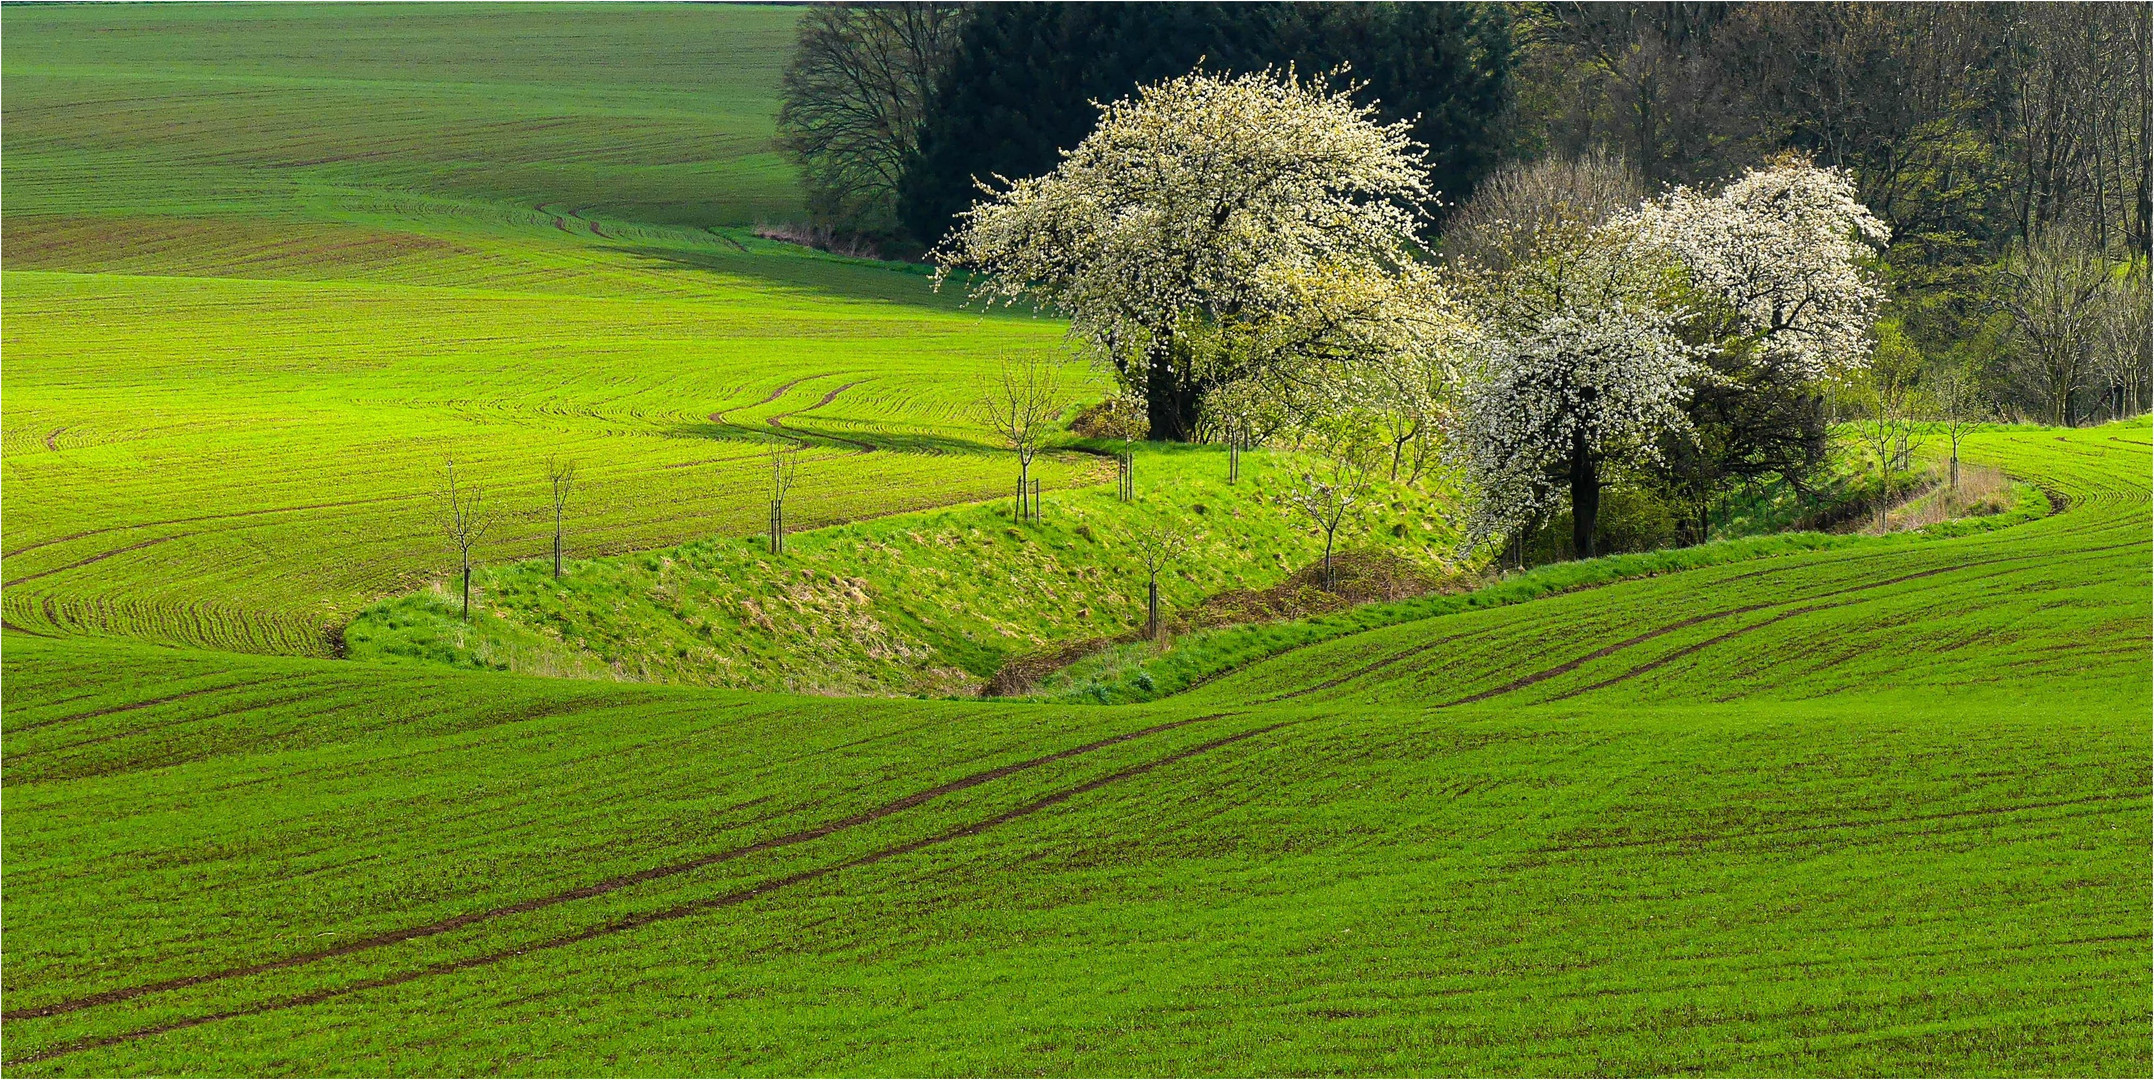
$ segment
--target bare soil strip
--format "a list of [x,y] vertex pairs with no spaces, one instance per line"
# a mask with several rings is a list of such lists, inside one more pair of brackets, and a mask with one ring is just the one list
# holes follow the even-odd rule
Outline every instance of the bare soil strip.
[[429,977],[477,968],[537,952],[556,949],[648,926],[738,905],[785,888],[979,834],[1107,786],[1299,722],[1285,721],[1215,739],[1054,792],[1007,812],[936,835],[887,847],[849,860],[791,874],[716,897],[619,918],[603,924],[479,956],[445,962],[393,975],[382,976],[221,1012],[179,1019],[121,1033],[76,1040],[0,1063],[11,1068],[79,1052],[220,1021],[312,1005],[362,991],[400,985]]
[[297,967],[407,941],[439,935],[471,925],[614,892],[633,885],[669,877],[754,854],[811,841],[884,818],[935,799],[1008,776],[1179,727],[1233,715],[1220,713],[1164,723],[974,774],[918,792],[850,816],[774,838],[688,860],[624,874],[572,890],[354,940],[333,947],[203,974],[123,987],[39,1006],[0,1013],[0,1019],[13,1020],[46,1017],[197,985]]

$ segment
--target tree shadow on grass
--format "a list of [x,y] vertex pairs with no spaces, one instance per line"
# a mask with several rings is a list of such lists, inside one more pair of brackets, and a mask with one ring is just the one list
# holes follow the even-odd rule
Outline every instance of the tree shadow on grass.
[[667,269],[756,278],[777,287],[822,297],[894,303],[934,311],[953,312],[961,310],[964,293],[951,289],[935,292],[927,275],[902,264],[890,264],[825,255],[803,249],[802,254],[765,250],[703,250],[645,245],[613,245],[608,249]]

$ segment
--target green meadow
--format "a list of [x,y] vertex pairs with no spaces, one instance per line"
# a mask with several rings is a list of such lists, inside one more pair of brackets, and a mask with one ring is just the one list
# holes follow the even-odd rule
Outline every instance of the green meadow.
[[2034,430],[1989,437],[1976,453],[2044,485],[2063,508],[2035,522],[1968,535],[1784,553],[1417,621],[1288,652],[1189,694],[1134,708],[818,699],[10,636],[8,890],[18,935],[7,970],[8,1063],[24,1076],[161,1072],[1574,1072],[2134,1074],[2145,1071],[2149,880],[2147,425],[2060,434]]
[[[589,557],[758,528],[766,445],[787,438],[806,447],[792,520],[805,527],[1001,495],[1015,472],[967,416],[977,380],[1007,356],[1059,350],[1061,327],[1039,319],[960,312],[917,274],[760,240],[741,227],[798,201],[767,145],[792,14],[781,8],[413,9],[387,22],[363,8],[20,8],[8,13],[6,301],[5,620],[25,630],[105,633],[254,652],[337,654],[340,627],[368,603],[439,578],[448,567],[431,506],[446,459],[486,491],[500,519],[480,551],[491,562],[547,551],[544,457],[579,461],[584,481],[568,511],[571,554]],[[1092,479],[1092,461],[1057,457],[1040,470],[1049,488]],[[630,94],[616,65],[638,55],[658,78]],[[621,174],[614,202],[585,193]]]
[[[947,700],[1018,655],[1130,632],[1142,609],[1130,535],[1179,506],[1196,546],[1162,586],[1178,615],[1228,590],[1277,587],[1322,548],[1276,501],[1291,455],[1249,454],[1238,486],[1209,448],[1140,453],[1138,505],[1119,504],[1099,447],[1070,440],[1043,463],[1045,522],[1008,521],[1013,461],[967,415],[976,380],[1006,356],[1062,349],[1054,321],[962,311],[910,269],[808,253],[752,234],[799,207],[770,130],[794,9],[770,7],[122,6],[7,8],[1,549],[0,882],[10,939],[0,978],[0,1065],[14,1076],[375,1074],[2148,1074],[2154,685],[2154,426],[1986,428],[1963,451],[2019,485],[2006,513],[1883,536],[1795,533],[1453,580],[1442,594],[1111,649],[1014,700]],[[453,565],[429,502],[448,458],[502,509],[481,551],[479,618],[457,627],[438,588]],[[1443,507],[1391,491],[1361,542],[1438,576],[1458,571]],[[804,448],[792,554],[762,550],[764,454],[776,442]],[[543,458],[577,458],[567,581],[551,580]]]

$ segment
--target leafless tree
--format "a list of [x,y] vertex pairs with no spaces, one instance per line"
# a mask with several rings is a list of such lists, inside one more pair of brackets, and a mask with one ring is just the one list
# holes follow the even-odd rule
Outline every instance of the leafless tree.
[[1318,435],[1321,464],[1302,470],[1283,498],[1289,505],[1301,511],[1324,534],[1325,546],[1322,567],[1323,588],[1336,589],[1333,561],[1336,537],[1341,525],[1348,521],[1369,492],[1377,455],[1351,431],[1343,430]]
[[1135,542],[1138,552],[1147,572],[1147,608],[1146,639],[1158,640],[1162,628],[1157,580],[1159,575],[1187,547],[1187,540],[1171,523],[1162,522],[1138,532]]
[[2110,273],[2106,261],[2063,229],[2052,229],[2018,250],[2008,264],[2003,302],[2011,314],[2019,337],[2025,378],[2049,407],[2054,422],[2064,427],[2074,424],[2073,395],[2086,387],[2091,374],[2094,348]]
[[1930,377],[1926,398],[1937,429],[1950,442],[1949,485],[1952,490],[1958,491],[1960,476],[1960,447],[1964,438],[1989,416],[1988,405],[1974,376],[1963,367],[1949,366],[1933,372]]
[[565,506],[571,492],[576,472],[576,462],[549,455],[546,464],[551,490],[551,503],[554,527],[553,538],[553,577],[558,580],[562,575],[563,545],[563,521]]
[[491,508],[484,503],[482,490],[476,486],[460,485],[452,459],[445,463],[442,488],[439,493],[439,523],[448,539],[459,555],[461,578],[461,619],[469,621],[472,549],[488,530],[492,522]]
[[979,421],[997,434],[1017,454],[1020,463],[1018,517],[1023,519],[1030,467],[1067,403],[1057,368],[1049,361],[1036,356],[1004,360],[996,376],[983,380],[974,410]]
[[1917,419],[1923,405],[1910,372],[1891,364],[1873,364],[1861,388],[1863,410],[1852,426],[1860,443],[1878,465],[1880,484],[1874,506],[1877,526],[1881,532],[1886,526],[1892,476],[1896,469],[1904,468],[1920,441]]
[[2146,407],[2154,365],[2154,327],[2150,327],[2150,316],[2154,316],[2154,295],[2150,295],[2148,260],[2134,259],[2122,275],[2111,277],[2100,328],[2098,368],[2110,387],[2112,416],[2135,415]]
[[1452,261],[1502,273],[1572,227],[1591,227],[1638,206],[1645,194],[1638,176],[1622,157],[1595,150],[1573,159],[1550,158],[1531,164],[1507,166],[1487,178],[1447,225],[1442,250]]
[[897,2],[893,3],[839,3],[813,6],[802,16],[795,54],[782,79],[778,127],[780,144],[801,164],[811,214],[823,225],[858,231],[886,231],[893,228],[896,187],[906,159],[914,152],[936,80],[954,50],[965,15],[964,4]]
[[798,480],[800,447],[796,442],[774,442],[769,446],[768,459],[770,470],[768,493],[769,523],[769,548],[773,555],[785,554],[786,543],[785,501]]

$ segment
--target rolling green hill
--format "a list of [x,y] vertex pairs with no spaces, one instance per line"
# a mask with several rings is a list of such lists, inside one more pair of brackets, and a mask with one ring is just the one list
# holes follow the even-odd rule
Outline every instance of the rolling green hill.
[[1416,622],[1293,652],[1179,698],[1134,708],[812,699],[269,658],[8,634],[6,882],[16,940],[5,975],[8,1066],[19,1075],[213,1071],[526,1072],[1654,1072],[2142,1074],[2147,1070],[2149,773],[2148,425],[1990,435],[1974,453],[2047,487],[2061,510],[2039,521],[1971,536],[1787,554]]
[[[480,549],[487,561],[545,551],[543,457],[553,452],[582,461],[584,482],[569,511],[573,555],[632,551],[759,528],[762,446],[783,437],[810,445],[793,519],[804,527],[1002,494],[1009,467],[966,415],[977,378],[1007,356],[1059,349],[1060,326],[1029,318],[962,313],[907,268],[839,259],[757,239],[739,225],[792,210],[798,198],[770,148],[776,77],[798,9],[718,6],[18,7],[7,11],[5,287],[6,400],[0,459],[9,496],[0,615],[25,630],[107,633],[245,651],[333,655],[342,623],[371,600],[417,588],[452,564],[433,511],[445,459],[489,491],[501,518]],[[1050,461],[1042,471],[1050,488],[1090,479],[1086,462]]]
[[[798,9],[741,6],[9,5],[5,56],[0,559],[0,884],[9,935],[0,981],[0,1064],[10,1075],[363,1074],[2149,1073],[2151,771],[2150,425],[1986,431],[1967,452],[2046,493],[2048,507],[1912,537],[1788,537],[1548,568],[1485,591],[1204,638],[1158,658],[1160,700],[1102,708],[1073,684],[1038,702],[810,697],[377,662],[441,644],[346,621],[441,579],[451,562],[430,506],[446,458],[500,509],[482,582],[517,634],[570,627],[599,655],[678,656],[722,604],[780,594],[801,637],[839,637],[804,690],[869,689],[880,639],[817,613],[859,574],[937,660],[979,668],[1052,638],[993,592],[1045,588],[1062,627],[1125,627],[1135,603],[1126,556],[1080,547],[1119,528],[1089,457],[1046,461],[1051,521],[1023,537],[987,525],[1011,473],[966,406],[1001,356],[1058,350],[1053,322],[960,312],[913,271],[761,241],[748,226],[797,211],[798,195],[770,145],[776,78]],[[861,522],[800,540],[803,595],[751,573],[766,446],[805,446],[795,526]],[[1178,608],[1219,587],[1276,580],[1309,547],[1273,521],[1219,528],[1168,592]],[[581,461],[568,544],[592,575],[564,600],[526,564],[546,548],[543,458]],[[1217,514],[1260,506],[1191,479],[1216,461],[1140,461],[1140,476]],[[723,649],[786,676],[805,665],[739,624]],[[1415,507],[1396,508],[1403,547],[1444,534]]]

